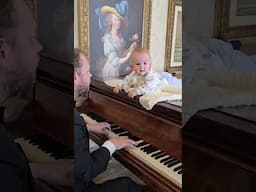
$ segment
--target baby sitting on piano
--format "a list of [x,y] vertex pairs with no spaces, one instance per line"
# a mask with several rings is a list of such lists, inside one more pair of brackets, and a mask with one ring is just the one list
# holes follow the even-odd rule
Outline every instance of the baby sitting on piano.
[[148,50],[144,48],[137,48],[133,53],[130,60],[132,67],[132,72],[129,74],[121,81],[114,87],[113,91],[117,93],[118,93],[122,90],[123,90],[128,93],[128,96],[132,98],[139,95],[143,95],[147,93],[151,93],[155,91],[161,90],[162,88],[167,86],[170,85],[181,88],[181,80],[174,77],[169,73],[165,72],[160,73],[158,72],[154,72],[151,68],[151,58],[150,54]]

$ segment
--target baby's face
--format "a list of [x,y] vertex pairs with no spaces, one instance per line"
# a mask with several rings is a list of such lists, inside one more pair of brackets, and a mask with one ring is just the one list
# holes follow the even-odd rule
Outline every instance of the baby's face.
[[132,67],[134,72],[139,75],[143,76],[147,74],[151,69],[151,60],[149,54],[145,53],[137,53],[133,59],[132,62]]

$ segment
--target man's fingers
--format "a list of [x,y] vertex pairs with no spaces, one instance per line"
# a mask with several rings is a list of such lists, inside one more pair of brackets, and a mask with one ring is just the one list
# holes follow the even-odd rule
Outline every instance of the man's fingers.
[[127,139],[126,143],[128,147],[135,147],[137,145],[136,142],[130,139]]
[[103,130],[107,131],[111,131],[111,128],[109,127],[104,127]]

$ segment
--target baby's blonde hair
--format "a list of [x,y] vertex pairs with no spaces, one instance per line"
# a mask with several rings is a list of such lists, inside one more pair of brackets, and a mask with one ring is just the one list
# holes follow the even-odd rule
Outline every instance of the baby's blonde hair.
[[149,50],[145,48],[136,48],[133,52],[130,59],[130,64],[132,65],[135,61],[137,57],[137,54],[141,54],[144,53],[148,54],[148,55],[151,61],[151,56]]

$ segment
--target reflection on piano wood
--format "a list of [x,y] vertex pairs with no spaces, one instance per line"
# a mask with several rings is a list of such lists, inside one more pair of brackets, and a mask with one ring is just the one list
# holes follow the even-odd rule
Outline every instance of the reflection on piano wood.
[[[90,99],[87,105],[82,106],[79,110],[82,113],[86,113],[90,118],[86,117],[88,121],[95,122],[91,120],[102,121],[107,121],[111,124],[112,130],[109,135],[111,137],[118,135],[126,135],[133,139],[139,143],[136,149],[129,149],[117,151],[114,155],[115,158],[132,171],[141,179],[154,190],[158,192],[181,191],[182,179],[181,147],[181,125],[158,116],[149,113],[145,111],[103,95],[93,91],[90,91]],[[90,134],[91,137],[97,144],[101,144],[108,138],[94,134]]]
[[49,162],[54,161],[60,159],[72,159],[74,155],[73,154],[73,150],[70,149],[65,145],[61,143],[57,142],[51,138],[45,135],[39,135],[35,136],[23,137],[15,139],[15,142],[19,144],[22,148],[27,158],[32,162]]

